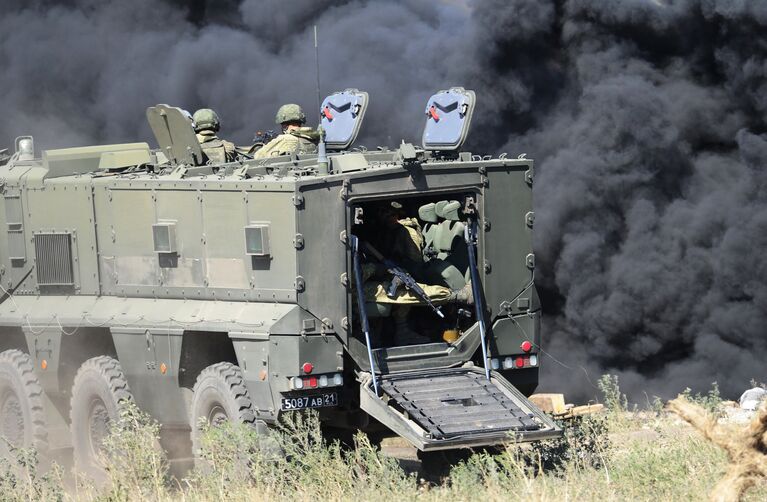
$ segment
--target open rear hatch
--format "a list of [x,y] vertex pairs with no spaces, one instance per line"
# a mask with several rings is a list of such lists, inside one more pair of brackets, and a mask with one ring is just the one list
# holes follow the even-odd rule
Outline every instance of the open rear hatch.
[[499,374],[491,371],[491,380],[487,380],[483,369],[471,367],[433,370],[384,375],[378,378],[380,396],[376,396],[371,379],[361,384],[361,406],[366,412],[423,451],[453,448],[464,448],[494,445],[507,441],[525,442],[558,437],[563,433],[551,419],[536,407]]

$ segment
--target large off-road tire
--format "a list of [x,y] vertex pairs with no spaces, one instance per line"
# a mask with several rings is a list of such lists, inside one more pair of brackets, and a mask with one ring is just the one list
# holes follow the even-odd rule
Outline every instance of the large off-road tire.
[[76,373],[72,390],[70,417],[74,459],[76,470],[99,481],[107,477],[103,462],[103,442],[109,432],[110,425],[119,419],[121,410],[129,403],[133,401],[133,397],[119,362],[115,359],[108,356],[98,356],[84,362]]
[[220,362],[207,367],[199,375],[194,386],[190,414],[192,443],[195,456],[200,454],[202,430],[200,426],[202,419],[213,427],[228,422],[243,423],[255,426],[256,419],[253,405],[240,368],[233,364],[226,362]]
[[16,349],[0,352],[0,437],[0,451],[4,455],[8,453],[10,448],[36,448],[42,455],[47,452],[48,446],[43,390],[35,374],[31,358],[26,354]]

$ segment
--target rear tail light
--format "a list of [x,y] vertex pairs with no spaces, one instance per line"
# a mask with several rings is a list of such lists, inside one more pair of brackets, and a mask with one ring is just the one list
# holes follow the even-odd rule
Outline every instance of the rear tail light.
[[491,362],[491,368],[494,370],[498,370],[500,367],[500,361],[497,359],[491,359],[490,364]]
[[[501,362],[503,370],[521,369],[538,366],[538,354],[528,354],[522,355],[505,357]],[[491,361],[493,369],[497,369],[496,361],[495,359]]]
[[315,376],[293,377],[289,380],[291,390],[305,390],[337,386],[343,386],[343,376],[339,373],[335,374]]

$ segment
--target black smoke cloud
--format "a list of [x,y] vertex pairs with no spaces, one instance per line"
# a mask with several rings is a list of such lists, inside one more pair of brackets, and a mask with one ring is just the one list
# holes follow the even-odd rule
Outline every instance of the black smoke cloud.
[[419,139],[424,101],[437,89],[460,84],[478,91],[479,103],[469,147],[476,152],[525,152],[538,161],[535,186],[537,277],[545,307],[546,358],[542,374],[544,388],[571,391],[576,398],[595,395],[593,383],[602,372],[618,373],[635,397],[643,391],[668,397],[687,386],[702,390],[715,380],[732,397],[753,379],[765,380],[767,305],[767,196],[765,116],[767,109],[767,3],[733,0],[503,0],[419,2],[245,0],[196,1],[6,0],[0,20],[0,143],[9,145],[15,135],[32,133],[42,148],[151,139],[142,111],[160,101],[192,109],[210,105],[222,115],[224,136],[246,144],[256,129],[270,129],[277,106],[290,100],[316,110],[312,24],[319,25],[323,93],[354,86],[371,92],[371,106],[360,142],[372,146]]

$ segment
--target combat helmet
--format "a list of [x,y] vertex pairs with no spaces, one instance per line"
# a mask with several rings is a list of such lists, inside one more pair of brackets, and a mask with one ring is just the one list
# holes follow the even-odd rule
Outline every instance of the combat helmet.
[[218,131],[220,127],[220,121],[218,115],[214,110],[207,108],[203,108],[196,111],[193,116],[193,121],[195,125],[195,133],[204,130],[209,130]]
[[301,107],[296,104],[285,104],[280,107],[276,113],[275,122],[278,124],[282,124],[288,122],[297,122],[304,124],[306,120],[306,116]]

